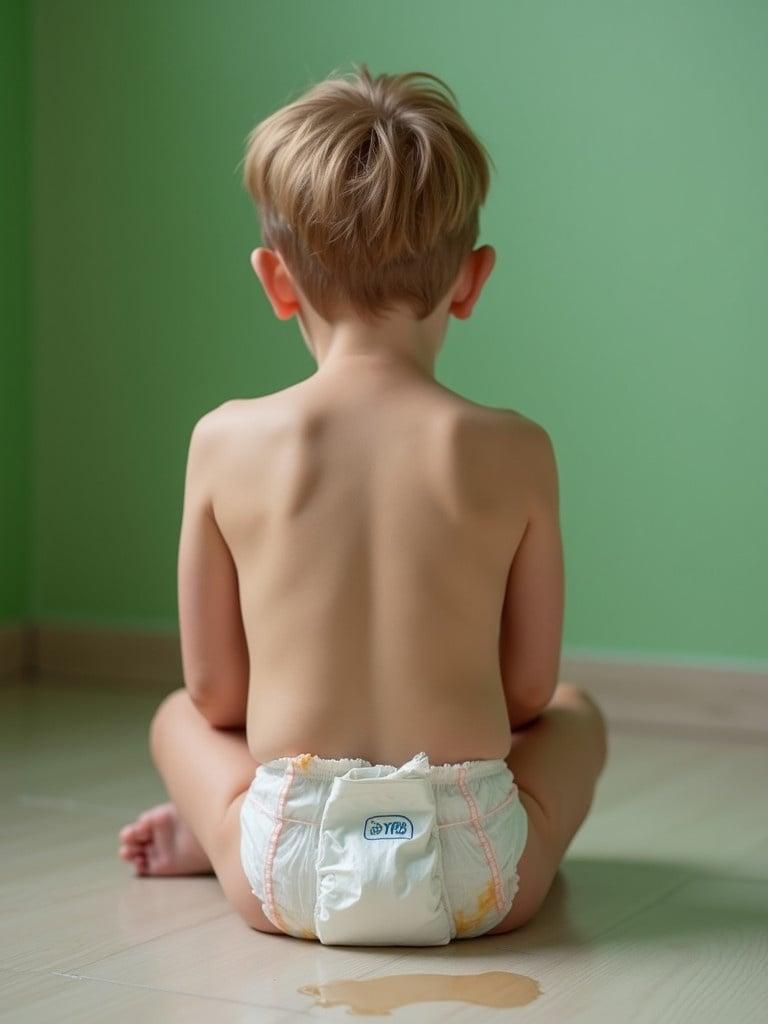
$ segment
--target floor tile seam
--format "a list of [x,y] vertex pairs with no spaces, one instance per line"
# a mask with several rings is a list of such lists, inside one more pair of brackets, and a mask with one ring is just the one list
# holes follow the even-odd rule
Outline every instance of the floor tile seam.
[[308,1011],[297,1008],[292,1009],[288,1007],[254,1002],[225,996],[217,996],[201,993],[142,984],[135,982],[128,982],[117,979],[109,979],[58,971],[51,971],[52,976],[63,977],[75,980],[121,986],[135,989],[166,994],[170,994],[222,1003],[229,1003],[256,1009],[272,1010],[288,1015],[311,1016]]
[[81,970],[99,964],[112,957],[119,956],[148,944],[180,932],[213,922],[234,913],[228,909],[224,910],[211,915],[189,924],[181,925],[159,933],[104,956],[88,962],[75,965],[71,970]]

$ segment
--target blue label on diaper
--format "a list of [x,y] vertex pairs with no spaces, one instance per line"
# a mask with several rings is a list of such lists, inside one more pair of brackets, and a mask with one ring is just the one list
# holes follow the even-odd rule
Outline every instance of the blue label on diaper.
[[408,817],[398,814],[389,814],[368,817],[365,822],[363,834],[364,838],[372,840],[387,839],[413,839],[413,824]]

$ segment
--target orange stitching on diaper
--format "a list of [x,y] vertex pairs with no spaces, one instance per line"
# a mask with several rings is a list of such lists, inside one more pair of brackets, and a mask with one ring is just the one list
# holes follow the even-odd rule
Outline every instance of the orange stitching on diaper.
[[[495,813],[516,800],[518,796],[517,788],[515,787],[509,796],[500,803],[480,816],[480,821],[482,822]],[[454,827],[460,825],[472,824],[472,819],[470,818],[445,823],[438,825],[438,829],[443,829],[449,827]]]
[[504,903],[501,879],[498,864],[488,836],[481,824],[478,809],[475,801],[467,786],[465,777],[466,769],[460,767],[458,775],[458,783],[469,807],[473,825],[484,852],[489,869],[491,871],[493,888],[498,909],[503,912]]
[[290,762],[287,767],[285,780],[279,797],[275,825],[270,839],[270,843],[264,869],[264,884],[266,900],[266,911],[273,924],[288,933],[288,929],[277,908],[274,897],[273,878],[273,868],[277,845],[283,825],[282,813],[294,776],[294,765]]
[[257,800],[252,795],[251,802],[261,810],[267,813],[273,820],[277,820],[313,826],[319,826],[322,822],[295,818],[278,814]]

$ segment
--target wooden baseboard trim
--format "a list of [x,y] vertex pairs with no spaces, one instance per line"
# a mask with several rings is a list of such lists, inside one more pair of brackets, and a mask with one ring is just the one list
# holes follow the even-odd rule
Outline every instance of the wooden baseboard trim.
[[24,678],[33,673],[36,661],[35,646],[35,628],[33,624],[21,621],[0,624],[0,680]]
[[46,623],[38,623],[36,631],[36,671],[39,676],[116,681],[129,681],[133,683],[173,687],[183,685],[183,673],[178,630],[156,631],[145,631],[108,628],[85,628]]
[[609,721],[668,729],[678,727],[747,735],[768,734],[768,672],[736,665],[727,667],[701,664],[634,661],[569,654],[561,659],[561,678],[581,686],[591,694],[603,709]]

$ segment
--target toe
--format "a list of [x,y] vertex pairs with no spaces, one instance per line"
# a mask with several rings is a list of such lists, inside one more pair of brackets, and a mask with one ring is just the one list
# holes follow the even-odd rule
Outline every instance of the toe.
[[143,820],[140,818],[132,823],[125,825],[119,832],[119,838],[123,843],[130,844],[138,844],[147,842],[151,836],[151,823],[147,820]]
[[145,843],[151,838],[153,826],[152,819],[140,817],[134,824],[131,838],[134,842]]
[[123,842],[119,846],[119,856],[124,859],[132,859],[137,856],[144,855],[145,846],[140,844]]
[[164,826],[175,822],[177,816],[173,805],[168,803],[157,806],[144,812],[139,817],[137,824],[150,829]]

